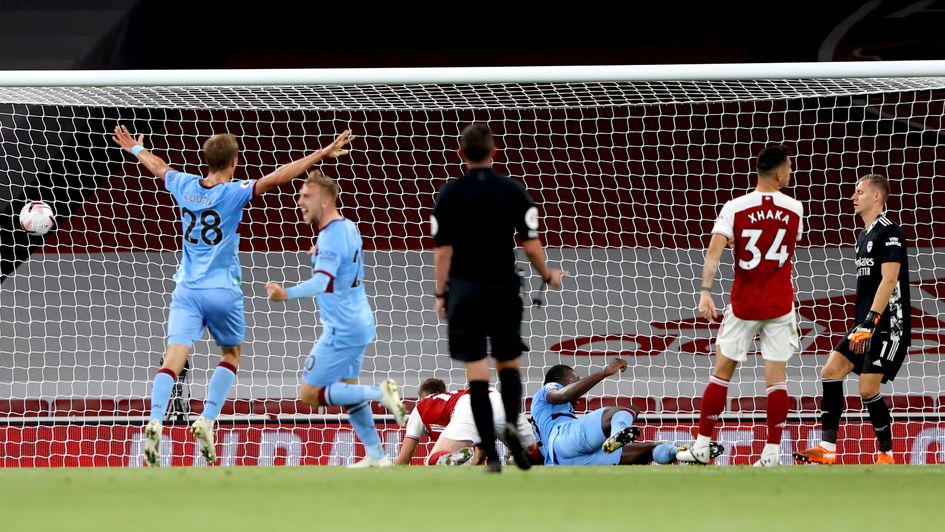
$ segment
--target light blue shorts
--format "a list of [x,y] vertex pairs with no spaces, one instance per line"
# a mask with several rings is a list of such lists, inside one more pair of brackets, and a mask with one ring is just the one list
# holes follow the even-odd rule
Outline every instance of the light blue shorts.
[[577,419],[559,425],[554,429],[550,440],[552,461],[549,465],[615,465],[619,463],[622,453],[622,449],[607,454],[601,447],[607,436],[603,431],[602,418],[607,408],[600,408]]
[[333,334],[327,333],[321,336],[305,360],[301,377],[303,382],[311,386],[323,387],[347,379],[357,379],[360,373],[364,355],[369,344],[351,346],[337,345],[337,340]]
[[194,342],[202,338],[206,327],[219,347],[233,347],[241,344],[245,336],[244,300],[242,291],[238,288],[192,289],[178,286],[173,293],[169,312],[167,328],[167,345],[180,344],[192,349]]

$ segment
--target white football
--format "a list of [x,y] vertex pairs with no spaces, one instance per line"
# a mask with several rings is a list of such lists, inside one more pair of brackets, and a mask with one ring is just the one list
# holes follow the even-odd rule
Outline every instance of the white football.
[[34,235],[41,236],[46,234],[54,225],[54,213],[50,206],[44,202],[40,201],[33,201],[26,204],[20,212],[20,226],[26,231]]

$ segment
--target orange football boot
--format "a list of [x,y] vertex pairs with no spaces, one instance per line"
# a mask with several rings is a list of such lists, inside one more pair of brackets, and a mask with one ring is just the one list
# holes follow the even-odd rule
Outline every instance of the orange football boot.
[[825,449],[819,445],[812,448],[796,452],[792,455],[796,461],[800,463],[835,464],[837,461],[837,453]]

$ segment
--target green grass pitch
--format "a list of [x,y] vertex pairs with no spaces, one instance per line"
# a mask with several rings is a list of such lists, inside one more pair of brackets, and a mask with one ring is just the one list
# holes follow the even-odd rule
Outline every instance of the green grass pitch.
[[491,477],[474,468],[415,467],[357,471],[325,467],[114,469],[0,469],[0,530],[143,531],[368,531],[388,532],[397,530],[502,532],[507,531],[644,531],[677,530],[692,532],[712,530],[833,532],[843,530],[928,531],[945,528],[945,466],[843,466],[785,467],[763,470],[747,467],[660,467],[535,468],[524,473],[511,468]]

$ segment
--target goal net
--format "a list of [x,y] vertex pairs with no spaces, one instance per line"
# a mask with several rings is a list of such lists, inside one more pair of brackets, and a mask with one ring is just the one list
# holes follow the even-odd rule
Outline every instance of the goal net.
[[[526,397],[537,391],[547,367],[565,362],[585,376],[618,355],[629,360],[630,370],[595,387],[580,408],[629,403],[641,408],[645,438],[685,443],[693,439],[701,394],[710,374],[715,327],[695,317],[699,272],[712,225],[722,204],[754,187],[753,156],[766,145],[783,142],[795,150],[792,195],[805,204],[807,230],[796,252],[795,274],[803,351],[789,362],[788,389],[794,401],[784,438],[783,459],[789,463],[791,448],[818,441],[819,371],[831,347],[851,327],[855,280],[853,243],[859,227],[850,199],[858,176],[878,172],[890,178],[893,190],[888,212],[910,239],[913,346],[899,377],[882,389],[894,416],[895,452],[911,463],[945,462],[943,327],[945,323],[945,210],[943,126],[945,77],[876,78],[709,81],[567,81],[555,82],[340,84],[302,82],[284,85],[0,87],[0,199],[2,250],[0,299],[0,464],[6,466],[85,465],[140,466],[142,430],[149,409],[150,383],[165,349],[165,322],[180,252],[181,226],[173,199],[152,176],[110,141],[111,129],[120,121],[176,169],[203,174],[200,147],[209,134],[227,132],[237,135],[242,149],[236,179],[255,178],[330,141],[339,131],[350,127],[357,137],[350,155],[321,168],[340,182],[342,214],[357,223],[365,239],[366,286],[379,324],[360,378],[367,384],[393,377],[411,399],[424,378],[442,377],[452,391],[465,386],[464,370],[448,358],[445,328],[432,313],[434,286],[428,221],[438,188],[463,172],[456,152],[460,128],[474,120],[488,122],[498,137],[497,169],[523,182],[540,207],[549,261],[571,272],[561,292],[547,292],[545,306],[526,306],[523,331],[531,350],[522,358]],[[346,464],[364,452],[339,409],[313,410],[296,401],[300,365],[320,332],[313,300],[271,305],[264,295],[267,280],[296,283],[308,277],[313,230],[302,223],[294,202],[297,186],[287,186],[252,201],[240,226],[247,332],[238,378],[222,414],[217,443],[223,464]],[[728,449],[720,463],[747,463],[756,458],[764,439],[764,373],[756,352],[737,372],[718,434]],[[172,403],[164,435],[166,464],[202,464],[185,421],[200,412],[219,350],[207,339],[198,343]],[[847,408],[841,434],[842,462],[868,461],[876,442],[852,378],[846,383]],[[25,202],[44,199],[56,211],[57,228],[43,238],[20,231],[16,215]],[[381,414],[382,439],[389,454],[396,455],[403,433]],[[716,299],[731,286],[731,256],[726,252]],[[527,276],[526,302],[541,283]]]

